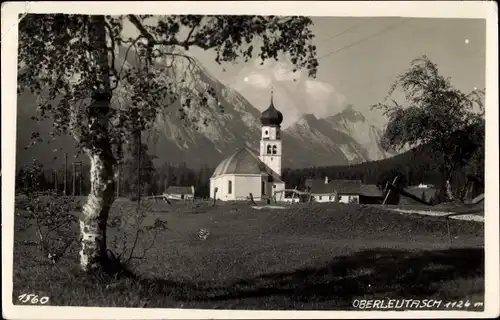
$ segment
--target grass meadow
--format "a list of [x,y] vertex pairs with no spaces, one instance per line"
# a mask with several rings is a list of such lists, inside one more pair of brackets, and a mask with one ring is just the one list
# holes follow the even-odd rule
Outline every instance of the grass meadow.
[[[36,231],[29,229],[15,234],[13,289],[13,302],[19,304],[17,297],[25,292],[50,297],[48,305],[65,306],[133,307],[170,308],[300,310],[350,310],[354,299],[440,299],[444,301],[459,300],[482,303],[484,295],[484,223],[455,220],[449,221],[453,244],[449,243],[446,220],[439,217],[401,214],[375,207],[352,204],[301,204],[285,209],[253,209],[246,203],[226,203],[211,207],[210,203],[198,202],[194,208],[179,202],[171,206],[159,202],[152,206],[144,223],[152,225],[157,218],[167,221],[169,229],[160,234],[144,259],[133,266],[138,279],[101,280],[83,275],[78,270],[78,244],[73,245],[64,257],[54,265],[37,248],[25,240],[36,240]],[[124,200],[115,202],[110,218],[123,212],[120,208],[133,205]],[[209,230],[205,240],[199,237],[199,229]],[[110,228],[108,238],[117,230]]]

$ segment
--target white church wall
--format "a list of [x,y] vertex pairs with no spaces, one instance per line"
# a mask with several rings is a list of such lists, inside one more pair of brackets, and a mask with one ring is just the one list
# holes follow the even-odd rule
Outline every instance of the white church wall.
[[[214,189],[218,187],[218,183],[220,178],[218,177],[216,178],[210,178],[210,198],[213,199],[214,195]],[[218,188],[218,191],[216,197],[219,198],[220,194],[220,188]]]
[[260,200],[261,196],[261,175],[234,175],[234,186],[235,184],[234,193],[235,199],[241,200],[242,199],[246,199],[251,192],[255,200]]
[[213,198],[215,188],[217,188],[217,191],[216,196],[217,200],[225,200],[223,201],[229,200],[228,197],[227,183],[228,179],[224,176],[219,176],[211,179],[210,188],[210,198],[214,199]]
[[[260,175],[223,175],[215,178],[211,178],[210,183],[210,197],[213,198],[214,189],[218,187],[217,196],[216,194],[217,200],[227,201],[236,200],[245,200],[251,192],[255,199],[259,200],[261,195],[260,184],[261,179]],[[229,182],[231,182],[231,189],[229,186]]]
[[[222,201],[235,200],[234,193],[235,188],[234,184],[234,179],[232,175],[224,175],[217,177],[215,186],[218,188],[217,196],[217,199]],[[231,186],[228,185],[231,180]]]
[[235,194],[235,189],[236,189],[234,176],[232,175],[222,175],[220,181],[221,185],[221,189],[224,190],[222,194],[224,198],[221,199],[225,201],[231,200],[235,200],[236,199]]
[[210,199],[213,199],[214,193],[214,187],[215,189],[214,181],[215,179],[214,178],[210,178],[210,184],[209,182],[210,187],[209,196]]

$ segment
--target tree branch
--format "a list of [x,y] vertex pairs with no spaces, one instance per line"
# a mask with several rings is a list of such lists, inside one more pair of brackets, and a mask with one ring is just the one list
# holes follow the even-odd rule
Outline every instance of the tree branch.
[[107,21],[105,21],[105,26],[109,34],[109,35],[111,42],[111,46],[110,50],[111,56],[111,72],[115,77],[115,82],[116,80],[115,86],[111,86],[111,91],[115,90],[118,86],[119,80],[117,72],[115,66],[115,59],[116,61],[115,52],[115,47],[116,49],[115,42],[113,33],[111,27]]
[[130,262],[130,261],[132,258],[135,248],[137,244],[140,233],[141,230],[139,226],[138,226],[136,231],[135,236],[134,242],[132,247],[130,253],[128,260],[127,259],[126,263]]
[[185,48],[195,45],[205,50],[210,49],[214,46],[204,44],[199,42],[195,39],[191,41],[188,40],[191,38],[193,32],[196,28],[196,26],[191,30],[187,38],[183,42],[179,42],[176,38],[170,41],[156,39],[145,27],[138,18],[134,15],[127,15],[129,20],[137,29],[143,37],[147,39],[149,44],[153,46],[157,45],[172,46],[181,46]]
[[147,39],[150,44],[153,45],[157,44],[157,42],[155,38],[150,34],[138,18],[134,15],[130,14],[131,15],[127,15],[127,16],[129,20],[138,30],[143,37]]
[[132,47],[136,47],[136,44],[140,39],[145,38],[141,35],[134,40],[133,40],[127,49],[125,54],[124,61],[122,65],[118,74],[118,77],[120,77],[128,57],[129,52]]
[[[192,29],[190,31],[188,35],[184,41],[184,44],[187,44],[192,35],[194,31],[197,27],[197,25],[194,25]],[[187,50],[187,48],[185,45],[185,49]]]

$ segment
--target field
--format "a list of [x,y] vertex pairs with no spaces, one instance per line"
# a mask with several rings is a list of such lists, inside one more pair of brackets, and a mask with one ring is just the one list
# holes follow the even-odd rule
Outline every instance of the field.
[[[112,282],[108,280],[91,279],[78,273],[78,247],[74,246],[68,254],[55,264],[49,263],[35,246],[27,245],[25,240],[34,239],[35,233],[31,230],[16,234],[14,253],[14,303],[20,294],[29,292],[50,297],[49,305],[227,309],[309,309],[340,310],[351,309],[353,299],[440,299],[444,302],[456,300],[483,302],[484,291],[484,224],[479,222],[451,220],[450,227],[453,243],[449,243],[446,221],[439,217],[395,213],[370,206],[339,204],[298,205],[285,209],[253,209],[247,204],[220,204],[214,207],[200,201],[194,209],[182,203],[175,203],[172,207],[162,203],[153,205],[145,222],[150,225],[157,218],[167,221],[169,229],[157,238],[146,258],[134,267],[140,277],[136,280],[120,280]],[[123,200],[115,203],[112,216],[119,214],[121,208],[132,205]],[[206,229],[209,235],[203,240],[198,234],[200,229]]]

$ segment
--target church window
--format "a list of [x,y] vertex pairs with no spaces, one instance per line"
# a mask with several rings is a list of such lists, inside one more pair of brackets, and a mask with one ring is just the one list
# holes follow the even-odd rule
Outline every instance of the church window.
[[280,132],[278,129],[276,132],[276,139],[280,139]]
[[268,145],[267,148],[267,154],[271,154],[271,145]]
[[319,200],[322,200],[322,196],[319,196]]
[[265,130],[264,134],[267,136],[269,134],[268,130]]
[[232,194],[232,181],[228,181],[228,194]]
[[275,145],[273,145],[272,150],[272,154],[277,154],[277,146]]

